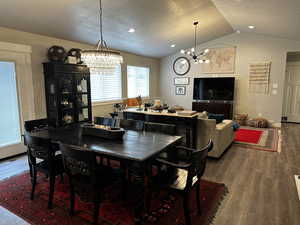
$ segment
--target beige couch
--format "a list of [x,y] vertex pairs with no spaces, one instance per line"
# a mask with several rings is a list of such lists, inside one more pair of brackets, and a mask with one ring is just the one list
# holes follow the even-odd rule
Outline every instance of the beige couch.
[[214,146],[212,150],[208,154],[210,157],[219,158],[227,148],[231,145],[234,140],[235,135],[233,129],[232,124],[233,126],[233,121],[231,120],[223,120],[222,123],[216,124],[216,120],[214,119],[208,119],[205,113],[199,113],[198,117],[197,132],[197,141],[196,139],[197,148],[199,148],[203,147],[208,143],[209,139],[212,139]]

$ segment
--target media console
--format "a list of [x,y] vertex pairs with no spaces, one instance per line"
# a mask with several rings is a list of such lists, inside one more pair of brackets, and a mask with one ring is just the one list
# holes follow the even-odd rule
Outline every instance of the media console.
[[234,101],[229,101],[211,100],[194,100],[192,104],[192,110],[200,112],[206,111],[210,113],[220,114],[224,114],[225,119],[232,119],[233,117],[233,107]]

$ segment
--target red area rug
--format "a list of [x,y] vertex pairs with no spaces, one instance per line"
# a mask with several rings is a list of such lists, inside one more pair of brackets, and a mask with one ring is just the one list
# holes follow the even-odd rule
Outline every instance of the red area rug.
[[259,142],[263,132],[262,130],[243,129],[242,129],[239,129],[236,133],[235,137],[235,141],[237,142],[241,142],[254,144],[258,144],[258,142]]
[[[48,180],[43,176],[38,176],[38,183],[35,194],[35,201],[29,199],[31,187],[29,172],[26,173],[12,177],[0,182],[0,205],[6,208],[18,216],[32,224],[37,225],[80,225],[91,224],[93,212],[93,204],[81,202],[77,197],[75,206],[76,214],[74,217],[69,216],[69,191],[67,182],[61,184],[59,179],[57,180],[56,191],[54,197],[54,204],[53,209],[47,210],[48,188]],[[136,190],[132,189],[127,201],[120,200],[120,192],[115,190],[120,190],[120,184],[115,187],[111,187],[106,190],[104,200],[101,207],[100,216],[114,224],[123,225],[133,225],[133,211],[136,194]],[[201,183],[201,202],[202,212],[200,216],[196,212],[196,206],[195,193],[192,193],[191,200],[192,221],[194,225],[209,225],[218,209],[220,203],[227,192],[226,185],[202,180]],[[170,209],[167,213],[160,215],[158,221],[152,224],[158,225],[184,225],[184,219],[181,198],[175,195],[172,201],[168,202]],[[153,210],[158,209],[160,205],[165,203],[166,197],[163,202],[161,196],[158,196],[152,200]],[[108,223],[99,220],[99,224],[107,225]],[[151,224],[145,220],[143,224]]]
[[250,149],[262,151],[275,152],[281,151],[280,144],[280,129],[274,128],[254,128],[248,127],[250,128],[242,128],[237,131],[236,134],[234,143],[240,147],[244,148],[245,149]]

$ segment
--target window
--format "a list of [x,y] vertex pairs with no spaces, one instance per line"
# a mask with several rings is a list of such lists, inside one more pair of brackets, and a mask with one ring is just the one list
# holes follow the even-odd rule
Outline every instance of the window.
[[118,66],[113,74],[95,74],[91,73],[91,96],[92,102],[98,102],[114,100],[118,100],[122,98],[122,89],[121,70],[121,66]]
[[149,68],[143,67],[127,66],[127,76],[128,98],[132,98],[136,97],[140,95],[143,97],[148,97],[149,95]]

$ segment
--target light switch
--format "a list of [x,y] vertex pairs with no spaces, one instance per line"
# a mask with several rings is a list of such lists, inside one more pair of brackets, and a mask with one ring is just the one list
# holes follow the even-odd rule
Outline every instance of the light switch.
[[278,84],[277,83],[273,83],[273,88],[276,89],[278,88]]

